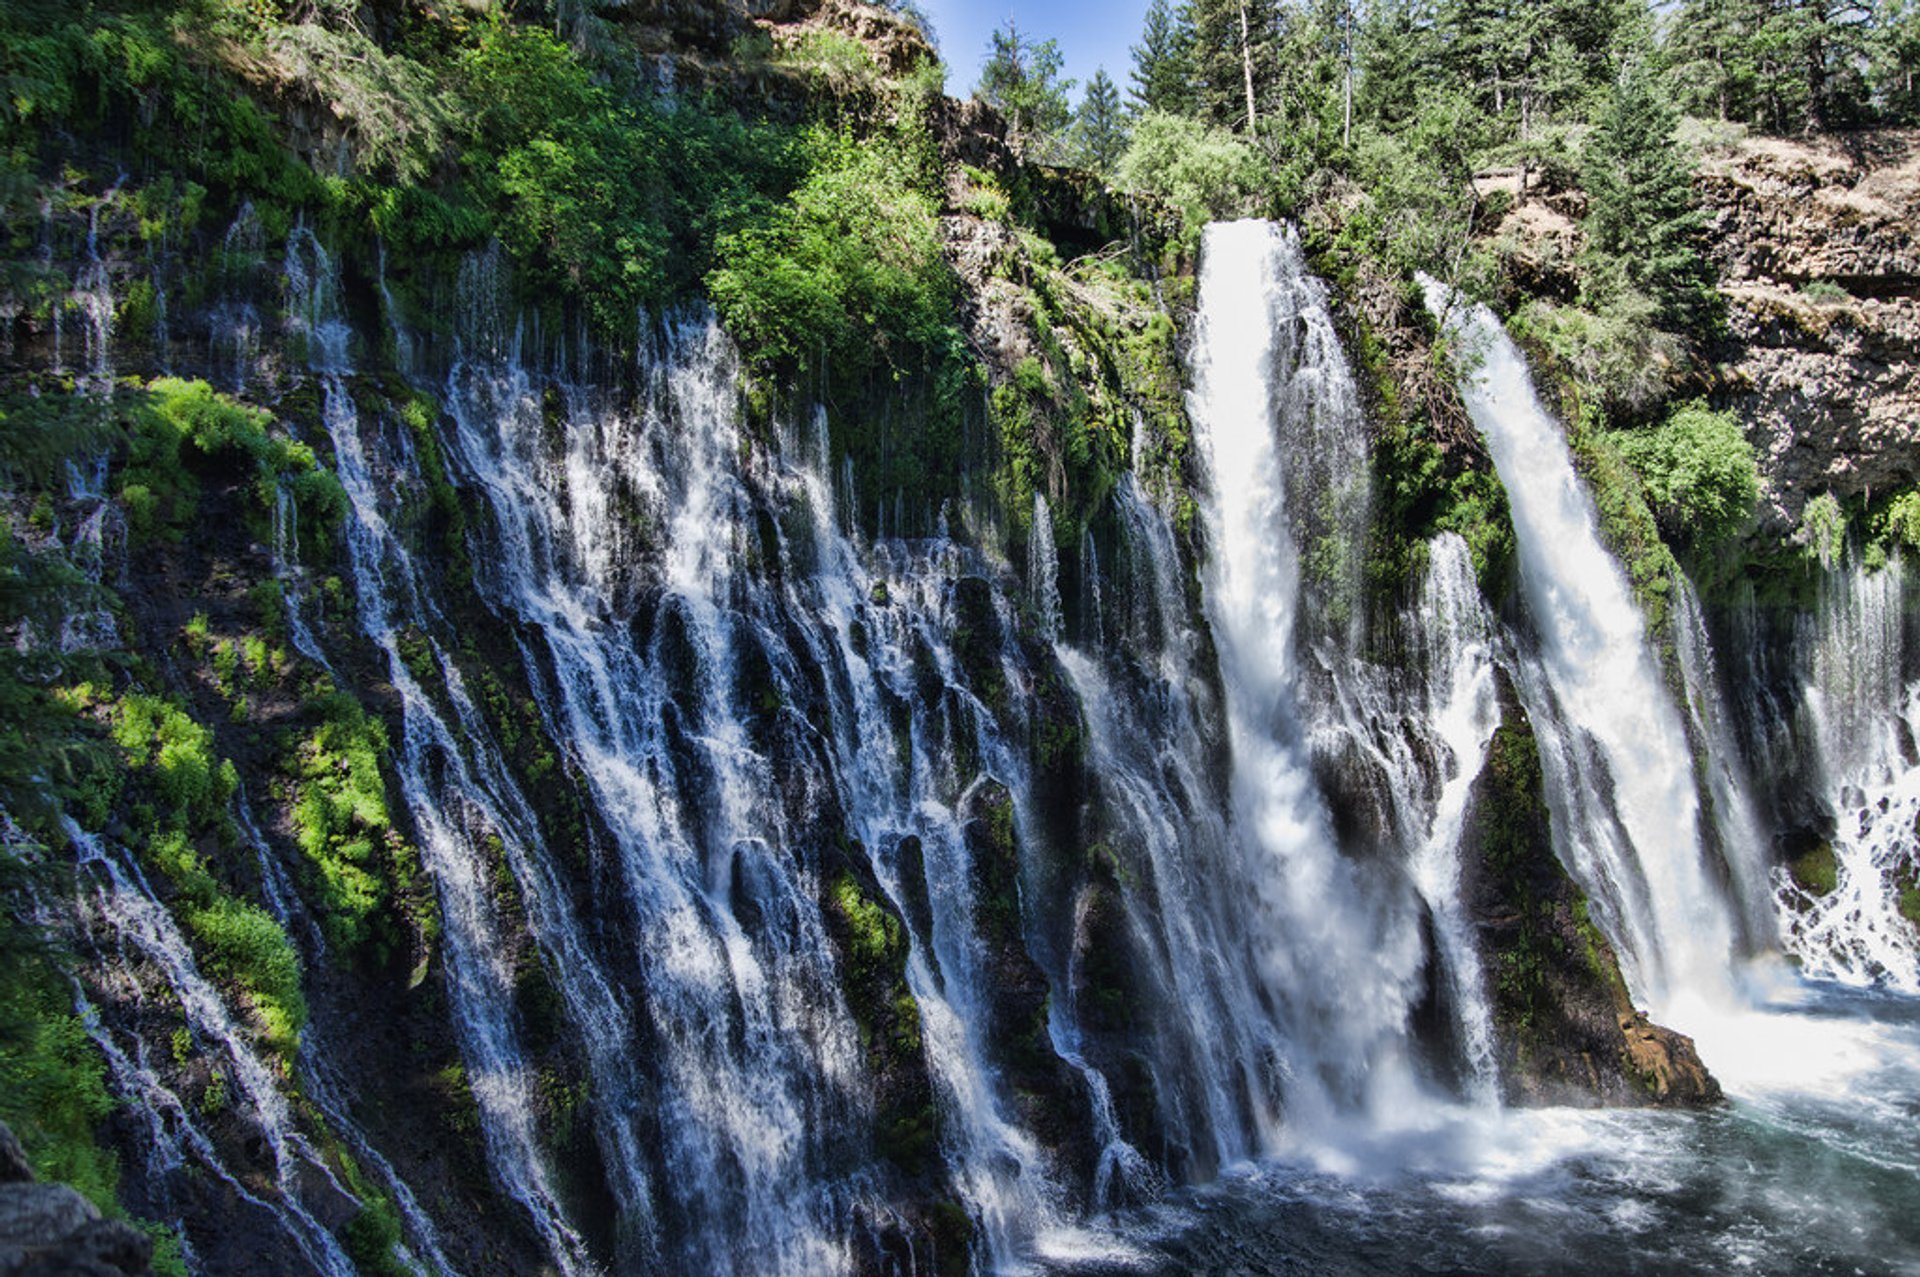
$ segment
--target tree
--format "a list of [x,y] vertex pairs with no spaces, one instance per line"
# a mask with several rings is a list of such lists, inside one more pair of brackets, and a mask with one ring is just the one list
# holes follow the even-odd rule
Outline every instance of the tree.
[[1061,159],[1063,138],[1073,117],[1068,95],[1076,82],[1058,78],[1064,60],[1054,39],[1036,40],[1020,32],[1014,19],[1009,19],[1005,27],[992,33],[989,56],[976,95],[1005,114],[1013,143],[1043,160]]
[[1715,412],[1700,402],[1677,408],[1662,425],[1651,429],[1624,431],[1614,436],[1621,453],[1641,476],[1648,503],[1668,536],[1691,546],[1696,552],[1708,550],[1730,539],[1748,523],[1760,493],[1756,455],[1733,413]]
[[1694,112],[1711,113],[1721,120],[1748,119],[1755,97],[1759,70],[1753,36],[1762,13],[1753,0],[1685,0],[1673,13],[1665,48],[1682,104]]
[[1117,177],[1125,190],[1160,196],[1178,207],[1190,221],[1199,222],[1222,216],[1243,214],[1256,204],[1265,173],[1254,149],[1225,130],[1188,117],[1151,112],[1139,119],[1131,144],[1118,167]]
[[1892,0],[1884,6],[1870,43],[1870,58],[1873,98],[1878,111],[1887,121],[1898,124],[1910,124],[1920,121],[1920,0]]
[[1131,97],[1138,112],[1191,113],[1195,108],[1193,51],[1194,33],[1188,8],[1184,4],[1176,7],[1167,0],[1153,0],[1146,15],[1140,43],[1132,47]]
[[1262,103],[1274,100],[1282,80],[1279,51],[1282,20],[1275,0],[1193,0],[1189,6],[1194,33],[1193,68],[1200,114],[1213,123],[1250,132],[1258,129]]
[[1118,89],[1102,67],[1090,80],[1075,117],[1074,138],[1078,161],[1103,176],[1110,175],[1127,147],[1129,131],[1128,122]]
[[1440,84],[1441,35],[1437,27],[1434,0],[1373,0],[1368,7],[1358,43],[1359,66],[1356,109],[1361,119],[1392,125],[1410,120],[1420,108],[1422,92]]
[[1656,71],[1644,59],[1629,66],[1598,116],[1585,150],[1585,184],[1590,202],[1585,224],[1587,239],[1587,290],[1590,301],[1603,302],[1626,291],[1638,291],[1653,302],[1658,319],[1673,332],[1696,333],[1712,329],[1718,320],[1712,273],[1696,242],[1705,218],[1693,201],[1689,160],[1676,139],[1677,116]]
[[1711,109],[1723,119],[1742,121],[1778,133],[1835,128],[1864,122],[1872,107],[1866,75],[1877,30],[1874,0],[1684,0],[1675,13],[1667,50],[1691,109]]

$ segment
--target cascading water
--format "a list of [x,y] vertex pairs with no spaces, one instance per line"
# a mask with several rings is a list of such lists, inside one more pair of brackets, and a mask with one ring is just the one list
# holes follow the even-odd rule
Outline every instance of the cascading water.
[[1736,728],[1702,610],[1691,583],[1683,575],[1674,582],[1673,611],[1676,657],[1682,674],[1684,699],[1693,736],[1704,751],[1705,791],[1711,803],[1713,832],[1721,861],[1727,865],[1737,928],[1736,937],[1743,953],[1767,952],[1780,948],[1780,921],[1775,912],[1770,885],[1770,843],[1752,797],[1754,787],[1736,738]]
[[[513,974],[503,957],[484,841],[491,836],[503,844],[531,908],[556,898],[526,866],[524,823],[506,820],[495,799],[512,791],[502,768],[489,768],[488,785],[477,779],[459,743],[464,740],[478,751],[488,739],[475,712],[456,732],[445,722],[401,654],[393,609],[400,605],[411,617],[430,618],[413,560],[387,522],[381,484],[375,479],[348,386],[347,327],[339,315],[332,261],[312,234],[299,230],[289,240],[287,271],[292,313],[322,383],[324,420],[334,449],[336,470],[353,510],[345,539],[355,579],[360,628],[386,654],[389,676],[402,699],[403,742],[396,763],[419,835],[423,864],[436,882],[445,931],[445,957],[455,1020],[495,1174],[505,1191],[525,1209],[554,1262],[567,1274],[591,1271],[583,1243],[560,1204],[535,1127],[527,1067],[512,1018]],[[435,643],[435,659],[450,691],[460,689],[458,671]],[[572,934],[562,924],[543,929],[543,938],[559,943]],[[561,968],[571,976],[590,979],[592,964],[581,962]]]
[[[1430,814],[1402,815],[1402,823],[1423,830],[1411,860],[1412,875],[1433,920],[1436,940],[1458,1020],[1471,1097],[1485,1107],[1498,1103],[1494,1022],[1482,960],[1460,900],[1460,843],[1471,791],[1500,720],[1495,684],[1495,633],[1475,579],[1469,547],[1458,535],[1445,534],[1430,543],[1427,573],[1411,629],[1427,647],[1418,663],[1426,678],[1413,719],[1440,748],[1440,790],[1431,800]],[[1422,773],[1416,759],[1407,758],[1394,771],[1393,793],[1400,798],[1420,791],[1415,781]],[[1403,748],[1412,731],[1393,737]]]
[[[1302,564],[1298,534],[1314,512],[1296,508],[1299,475],[1288,471],[1297,454],[1325,471],[1316,495],[1336,494],[1365,463],[1357,396],[1318,283],[1308,274],[1294,233],[1264,221],[1210,225],[1205,236],[1189,410],[1209,499],[1204,506],[1209,561],[1203,579],[1206,609],[1218,651],[1232,759],[1231,806],[1257,920],[1251,925],[1261,979],[1278,1015],[1290,1138],[1404,1080],[1406,1024],[1424,956],[1405,881],[1341,856],[1312,770],[1300,714],[1300,668],[1295,646]],[[1282,432],[1302,450],[1281,451]],[[1314,557],[1322,552],[1318,537],[1306,547]]]
[[1152,1040],[1153,1075],[1163,1126],[1181,1146],[1180,1165],[1205,1173],[1277,1146],[1281,1124],[1271,1071],[1283,1057],[1285,1042],[1268,1004],[1254,958],[1261,939],[1250,929],[1257,919],[1242,908],[1248,884],[1215,775],[1210,739],[1213,699],[1193,675],[1203,637],[1191,627],[1181,585],[1178,553],[1169,521],[1128,475],[1115,493],[1130,571],[1119,646],[1141,658],[1137,666],[1111,667],[1102,654],[1062,644],[1057,651],[1087,717],[1089,759],[1112,828],[1115,854],[1143,875],[1151,889],[1127,894],[1130,928],[1148,959],[1156,1002],[1171,1010]]
[[1645,625],[1624,573],[1601,542],[1597,516],[1557,424],[1537,399],[1524,359],[1488,309],[1466,304],[1437,282],[1427,280],[1427,305],[1474,366],[1462,382],[1462,394],[1507,490],[1518,541],[1521,583],[1539,641],[1538,660],[1522,661],[1521,691],[1541,743],[1559,853],[1593,901],[1603,925],[1620,943],[1623,970],[1636,995],[1662,1013],[1682,994],[1727,1001],[1734,936],[1729,907],[1708,869],[1701,837],[1701,808],[1687,736],[1646,638]]
[[1789,947],[1810,975],[1856,985],[1882,984],[1909,993],[1920,993],[1920,927],[1902,910],[1903,900],[1920,898],[1920,716],[1920,675],[1910,669],[1906,649],[1908,586],[1899,559],[1876,573],[1854,565],[1828,569],[1816,609],[1803,622],[1796,646],[1802,680],[1798,739],[1802,756],[1811,755],[1831,821],[1832,888],[1816,896],[1783,868],[1775,872],[1775,887]]
[[144,1188],[157,1211],[177,1216],[176,1196],[189,1192],[192,1175],[212,1175],[293,1248],[280,1262],[292,1262],[296,1255],[323,1277],[354,1277],[356,1267],[314,1215],[305,1186],[318,1183],[340,1200],[352,1198],[295,1127],[292,1111],[272,1069],[256,1053],[209,980],[198,969],[187,941],[169,911],[157,899],[136,866],[98,839],[69,823],[66,830],[87,888],[83,916],[91,915],[90,931],[116,946],[113,974],[116,1001],[138,1004],[152,996],[135,973],[157,971],[164,994],[178,1003],[197,1048],[218,1060],[252,1126],[264,1142],[270,1166],[271,1192],[262,1193],[231,1171],[190,1107],[165,1086],[143,1058],[148,1045],[136,1037],[126,1046],[104,1027],[83,997],[80,1010],[107,1059],[118,1089],[147,1115],[153,1135]]

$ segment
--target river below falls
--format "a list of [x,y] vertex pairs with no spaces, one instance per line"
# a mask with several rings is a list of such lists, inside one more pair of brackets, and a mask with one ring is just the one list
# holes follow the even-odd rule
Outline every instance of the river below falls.
[[1235,1277],[1274,1274],[1920,1274],[1920,999],[1786,980],[1754,1011],[1722,1018],[1700,1036],[1702,1051],[1728,1091],[1727,1104],[1704,1114],[1650,1110],[1438,1110],[1377,1117],[1339,1148],[1308,1149],[1252,1166],[1134,1213],[1108,1217],[1101,1231],[1043,1239],[1034,1257],[1035,1272],[1086,1277],[1127,1274]]

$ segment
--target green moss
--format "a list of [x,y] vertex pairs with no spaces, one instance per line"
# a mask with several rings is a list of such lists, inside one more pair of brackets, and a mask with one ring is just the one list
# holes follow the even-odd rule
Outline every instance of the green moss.
[[894,976],[903,971],[906,957],[904,930],[900,921],[893,913],[865,895],[850,873],[843,872],[834,882],[831,891],[832,902],[846,926],[848,937],[847,949],[853,978],[863,982],[878,976]]
[[283,767],[294,783],[293,825],[296,842],[313,870],[329,940],[351,949],[376,939],[375,914],[402,904],[413,914],[422,894],[416,881],[417,861],[393,827],[382,764],[389,747],[385,725],[343,692],[321,697],[308,707],[321,721],[303,737]]
[[1790,863],[1790,871],[1796,884],[1811,895],[1818,897],[1830,894],[1837,886],[1838,866],[1831,844],[1821,843],[1814,846]]

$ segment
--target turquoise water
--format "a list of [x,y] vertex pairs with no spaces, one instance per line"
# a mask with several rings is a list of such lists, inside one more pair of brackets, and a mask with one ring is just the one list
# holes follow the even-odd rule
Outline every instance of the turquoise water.
[[1742,1028],[1701,1043],[1732,1098],[1712,1112],[1606,1111],[1454,1112],[1356,1139],[1345,1158],[1324,1152],[1253,1166],[1134,1215],[1111,1218],[1106,1235],[1052,1240],[1037,1259],[1039,1271],[1088,1277],[1095,1274],[1614,1274],[1746,1273],[1920,1274],[1920,999],[1808,986],[1790,987]]

